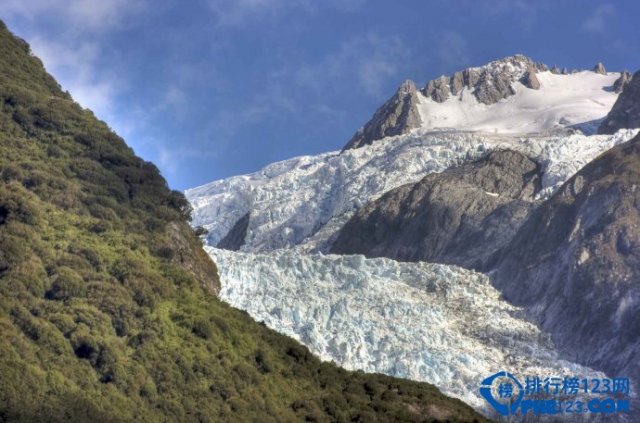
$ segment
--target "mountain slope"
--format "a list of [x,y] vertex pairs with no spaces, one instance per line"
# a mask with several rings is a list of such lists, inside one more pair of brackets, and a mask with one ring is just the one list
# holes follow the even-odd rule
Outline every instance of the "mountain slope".
[[528,310],[571,358],[616,376],[625,375],[636,381],[640,376],[640,368],[637,361],[640,351],[640,215],[640,135],[632,140],[611,149],[586,166],[562,186],[560,190],[530,216],[504,251],[493,277],[495,285],[502,291],[505,299]]
[[625,86],[625,74],[608,73],[603,70],[562,73],[555,68],[550,69],[520,54],[491,62],[483,66],[471,68],[429,81],[423,89],[418,91],[412,81],[405,81],[396,94],[375,113],[372,119],[361,128],[346,145],[345,149],[359,148],[391,135],[407,134],[418,128],[425,130],[447,129],[509,134],[540,133],[578,127],[586,133],[594,133],[598,122],[604,118]]
[[508,242],[534,206],[533,201],[541,188],[542,171],[539,165],[520,153],[507,150],[498,150],[482,158],[445,171],[441,173],[428,175],[416,184],[409,184],[390,191],[377,200],[360,209],[342,228],[330,251],[335,254],[363,254],[368,257],[386,257],[404,261],[422,261],[453,264],[476,269],[485,269],[490,256]]
[[299,344],[260,325],[243,313],[222,303],[215,296],[220,287],[216,269],[188,225],[190,206],[182,194],[170,190],[154,165],[137,158],[124,142],[90,112],[81,108],[47,75],[38,59],[30,55],[28,44],[14,36],[0,23],[0,329],[0,421],[298,421],[422,421],[426,419],[484,420],[463,403],[443,396],[434,386],[380,376],[346,372],[329,363],[322,363]]
[[408,80],[403,83],[395,94],[377,110],[371,120],[353,136],[344,149],[358,148],[371,143],[375,140],[381,139],[385,137],[403,134],[420,127],[422,123],[419,110],[419,106],[420,102],[417,90],[413,81]]
[[[598,128],[598,133],[605,134],[611,134],[623,128],[635,128],[640,127],[640,70],[632,77],[627,77],[627,81],[623,92],[618,98],[616,102],[607,116]],[[625,84],[624,81],[619,84]]]
[[[579,134],[561,134],[541,136],[530,135],[526,137],[459,132],[425,132],[418,130],[411,134],[385,138],[367,147],[311,156],[298,157],[271,164],[256,172],[215,181],[186,191],[186,195],[194,208],[194,225],[203,226],[209,231],[205,242],[210,246],[216,246],[225,238],[235,241],[231,245],[247,252],[262,252],[283,248],[295,248],[302,251],[327,252],[344,224],[367,203],[376,200],[389,191],[409,183],[415,183],[430,173],[441,172],[448,168],[480,157],[493,150],[510,149],[526,155],[541,165],[542,181],[541,199],[549,195],[580,168],[605,150],[632,137],[636,131],[626,130],[613,135],[586,136]],[[250,212],[250,219],[242,219]]]

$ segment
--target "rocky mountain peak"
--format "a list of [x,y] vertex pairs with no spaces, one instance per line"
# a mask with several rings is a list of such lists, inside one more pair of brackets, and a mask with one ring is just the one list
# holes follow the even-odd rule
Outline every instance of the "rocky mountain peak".
[[523,76],[519,81],[528,88],[537,90],[540,89],[540,83],[536,75],[536,69],[532,66],[528,66],[527,70]]
[[414,82],[410,80],[405,80],[401,85],[395,94],[376,111],[372,119],[354,135],[344,148],[345,149],[358,148],[364,145],[371,144],[372,141],[389,136],[399,135],[408,132],[413,129],[420,127],[421,120],[418,108],[419,101],[416,87]]
[[515,93],[512,83],[520,80],[527,75],[525,81],[531,81],[524,85],[534,89],[539,89],[539,82],[535,77],[535,73],[546,70],[546,65],[534,62],[531,58],[519,54],[491,62],[484,66],[468,68],[455,73],[451,76],[442,76],[427,83],[422,92],[425,96],[439,103],[446,101],[452,95],[457,95],[465,88],[472,90],[477,100],[484,104],[492,104]]
[[614,90],[620,89],[622,91],[611,110],[598,129],[598,133],[603,134],[612,134],[623,128],[636,128],[640,127],[640,70],[631,77],[628,72],[622,74],[614,84]]
[[607,73],[605,68],[602,62],[599,62],[594,66],[593,71],[599,74],[606,75]]
[[630,73],[626,70],[621,73],[621,74],[619,78],[615,81],[613,86],[614,92],[619,93],[623,92],[624,90],[631,81],[632,77]]

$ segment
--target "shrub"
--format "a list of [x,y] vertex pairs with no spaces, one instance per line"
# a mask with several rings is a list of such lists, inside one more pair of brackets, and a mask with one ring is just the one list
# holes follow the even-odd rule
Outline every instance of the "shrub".
[[47,299],[56,300],[68,300],[75,297],[82,297],[86,296],[86,282],[72,269],[65,266],[57,269],[53,279],[52,277],[53,282],[50,290],[46,294]]

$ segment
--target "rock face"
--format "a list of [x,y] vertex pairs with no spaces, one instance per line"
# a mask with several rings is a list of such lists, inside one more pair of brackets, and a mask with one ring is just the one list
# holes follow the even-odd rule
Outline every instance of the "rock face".
[[227,234],[216,246],[216,248],[224,249],[233,251],[237,251],[244,245],[250,218],[250,212],[248,212],[236,222],[232,228]]
[[607,73],[603,63],[599,62],[598,62],[593,69],[594,72],[599,74],[606,75]]
[[452,94],[454,95],[458,95],[462,90],[465,86],[465,78],[463,72],[458,71],[460,72],[453,73],[455,74],[451,77],[450,84],[450,89]]
[[[476,68],[468,68],[461,72],[457,72],[451,77],[443,76],[428,82],[422,93],[434,101],[441,103],[445,101],[452,95],[458,95],[464,87],[473,90],[474,95],[479,102],[486,104],[493,104],[502,99],[515,94],[515,90],[511,84],[518,81],[535,79],[532,85],[540,86],[534,73],[547,68],[543,65],[535,63],[531,59],[521,55],[515,55],[489,63],[485,66]],[[524,84],[531,88],[528,84]]]
[[488,105],[493,104],[516,93],[515,89],[511,86],[511,75],[501,73],[496,75],[494,75],[484,72],[481,76],[479,81],[475,89],[474,94],[479,102]]
[[555,341],[569,356],[584,364],[603,370],[613,376],[625,376],[637,381],[640,376],[640,368],[637,359],[640,355],[640,211],[640,135],[633,140],[613,148],[586,166],[562,186],[556,194],[532,213],[500,256],[494,276],[494,285],[502,291],[504,298],[516,305],[524,306],[546,331],[551,333]]
[[598,134],[612,134],[623,128],[640,128],[640,71],[638,71],[624,87],[624,91],[621,93],[613,107],[598,129]]
[[520,82],[528,88],[536,90],[540,89],[540,83],[536,75],[536,71],[533,67],[529,67],[524,75],[521,79]]
[[540,188],[541,176],[540,167],[521,153],[505,150],[493,152],[480,159],[440,173],[428,175],[416,184],[405,185],[389,192],[379,199],[365,206],[343,227],[331,249],[332,254],[363,254],[369,257],[386,257],[404,261],[426,261],[460,265],[469,268],[484,269],[488,267],[491,254],[509,241],[533,207],[532,199]]
[[424,89],[423,94],[427,97],[431,97],[435,101],[441,103],[448,99],[450,94],[451,90],[449,86],[450,82],[450,78],[444,75],[439,78],[431,81],[430,81]]
[[621,74],[619,78],[615,81],[613,86],[614,92],[619,93],[623,92],[626,87],[631,81],[632,77],[630,73],[626,70],[621,73]]
[[398,135],[406,133],[413,129],[418,128],[421,122],[420,115],[417,106],[419,102],[417,95],[417,90],[413,81],[406,80],[400,87],[394,96],[382,105],[375,113],[372,119],[354,135],[343,149],[358,148],[371,143],[375,140],[390,136]]

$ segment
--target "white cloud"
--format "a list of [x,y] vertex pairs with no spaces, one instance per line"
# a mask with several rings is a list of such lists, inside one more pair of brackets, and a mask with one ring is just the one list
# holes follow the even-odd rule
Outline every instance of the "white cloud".
[[135,112],[129,109],[125,115],[116,106],[116,98],[127,89],[126,78],[118,78],[117,73],[121,68],[100,66],[105,53],[106,41],[111,34],[134,22],[131,18],[145,10],[147,0],[108,0],[103,1],[87,0],[2,0],[0,12],[13,30],[19,30],[19,35],[28,41],[34,54],[42,60],[48,72],[52,74],[65,90],[69,91],[75,100],[81,105],[92,110],[98,118],[106,121],[117,132],[126,138],[131,139],[143,123],[130,117]]
[[110,80],[97,77],[94,64],[100,54],[100,48],[98,44],[90,42],[81,42],[72,49],[66,44],[37,36],[29,39],[32,50],[43,62],[48,71],[56,76],[63,88],[69,91],[78,103],[93,110],[98,116],[104,119],[112,115],[114,99],[116,94],[116,88]]
[[608,19],[615,15],[615,7],[611,4],[603,4],[596,8],[594,12],[583,22],[582,27],[583,30],[594,33],[603,33],[607,28],[607,23]]

